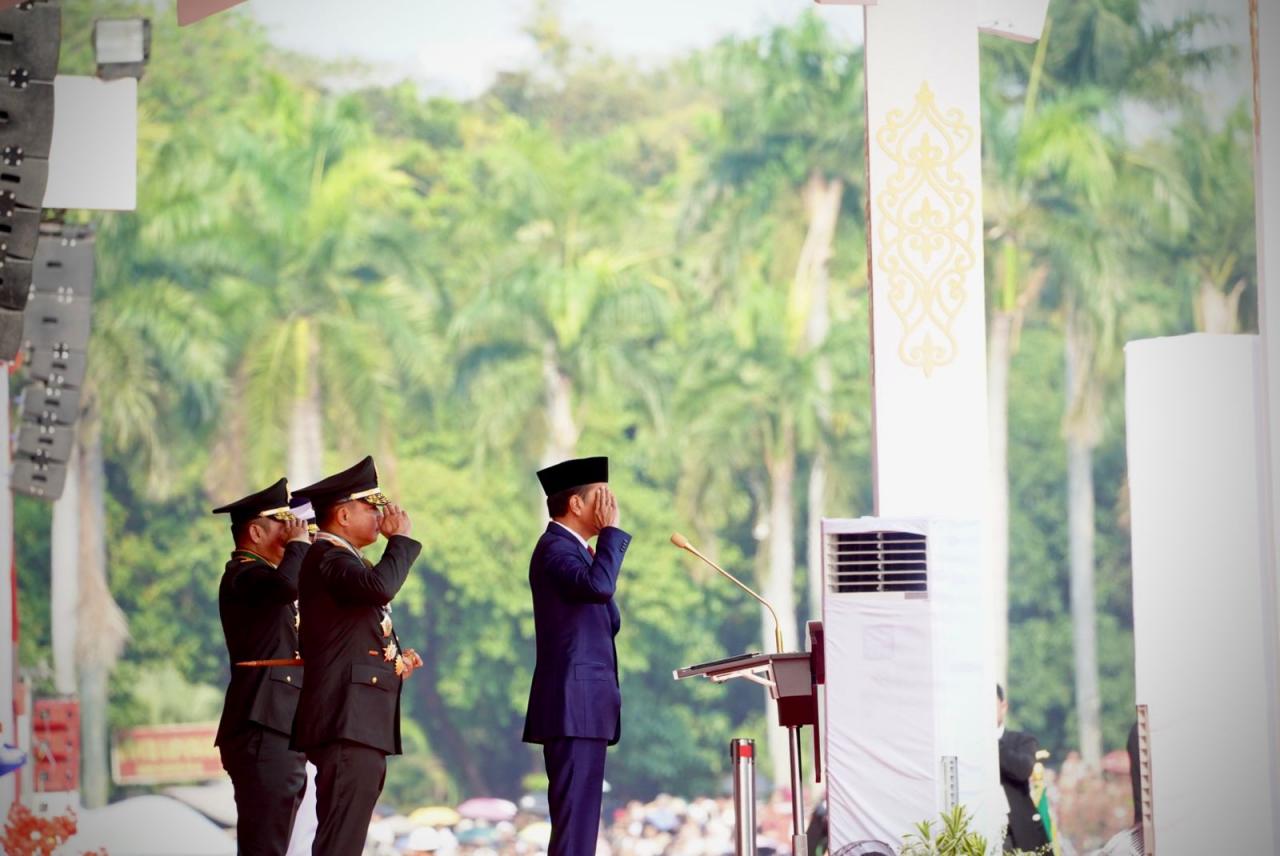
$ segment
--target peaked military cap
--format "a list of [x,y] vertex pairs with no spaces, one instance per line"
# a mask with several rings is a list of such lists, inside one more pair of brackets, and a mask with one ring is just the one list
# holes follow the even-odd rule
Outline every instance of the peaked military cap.
[[264,516],[279,520],[286,520],[291,518],[289,493],[286,478],[281,478],[272,485],[258,492],[214,509],[210,513],[219,514],[225,513],[230,515],[233,525]]
[[367,456],[361,461],[347,469],[294,492],[294,496],[310,503],[317,513],[341,503],[352,500],[360,500],[378,507],[388,504],[389,499],[380,491],[376,467],[371,456]]
[[537,471],[537,476],[547,497],[563,491],[589,484],[608,482],[608,458],[602,456],[568,460]]

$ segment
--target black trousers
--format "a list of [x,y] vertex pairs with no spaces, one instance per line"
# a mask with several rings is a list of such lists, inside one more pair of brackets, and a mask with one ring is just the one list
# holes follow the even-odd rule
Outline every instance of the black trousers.
[[350,741],[336,741],[308,750],[306,756],[317,768],[316,780],[317,816],[318,826],[312,849],[313,856],[360,856],[364,847],[373,811],[385,783],[386,755],[380,750]]
[[552,828],[548,856],[594,856],[599,835],[603,784],[607,741],[602,739],[570,738],[553,738],[544,743],[544,760],[549,781],[548,798]]
[[280,856],[286,852],[295,816],[306,786],[305,761],[303,754],[289,750],[289,736],[253,724],[246,730],[224,740],[219,748],[223,766],[232,779],[237,813],[237,849],[240,856]]

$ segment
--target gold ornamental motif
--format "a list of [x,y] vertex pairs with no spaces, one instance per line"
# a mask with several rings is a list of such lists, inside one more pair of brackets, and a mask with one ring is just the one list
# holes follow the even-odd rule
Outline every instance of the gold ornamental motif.
[[897,353],[906,366],[921,369],[926,376],[954,361],[959,347],[953,329],[968,297],[967,278],[977,261],[974,245],[980,238],[976,208],[978,196],[959,163],[978,135],[959,109],[942,110],[927,82],[921,85],[910,112],[891,110],[874,136],[880,149],[896,167],[876,199],[879,246],[875,263],[887,279],[889,304],[903,325]]

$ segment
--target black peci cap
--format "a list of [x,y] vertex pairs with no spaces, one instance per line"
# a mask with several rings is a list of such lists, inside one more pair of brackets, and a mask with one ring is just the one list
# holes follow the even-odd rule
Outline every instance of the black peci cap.
[[608,458],[601,456],[567,460],[536,472],[545,494],[548,497],[569,489],[589,484],[608,482]]

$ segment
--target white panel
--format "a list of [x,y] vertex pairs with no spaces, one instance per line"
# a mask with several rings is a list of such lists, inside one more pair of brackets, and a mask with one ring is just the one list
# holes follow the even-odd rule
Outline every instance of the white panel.
[[1258,395],[1258,344],[1255,336],[1193,336],[1132,342],[1127,347],[1126,413],[1132,523],[1136,701],[1149,706],[1156,849],[1163,856],[1230,852],[1280,853],[1272,748],[1277,721],[1275,615],[1264,579],[1265,524],[1261,508],[1261,416]]
[[48,182],[43,207],[100,210],[134,210],[136,202],[137,81],[131,78],[109,81],[88,77],[58,75],[55,79],[55,109]]
[[976,0],[898,0],[865,9],[870,240],[873,328],[876,485],[877,515],[968,518],[987,501],[986,363],[981,184],[977,14]]

